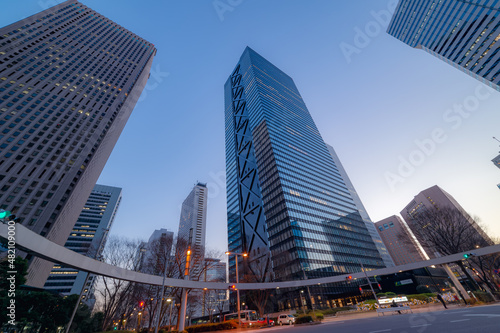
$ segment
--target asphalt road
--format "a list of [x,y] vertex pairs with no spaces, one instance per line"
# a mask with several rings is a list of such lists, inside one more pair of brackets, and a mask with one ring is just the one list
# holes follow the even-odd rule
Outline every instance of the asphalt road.
[[467,308],[458,308],[440,311],[416,313],[412,314],[392,315],[391,314],[380,317],[356,319],[337,320],[323,323],[318,325],[290,327],[286,326],[267,329],[261,331],[277,331],[274,333],[330,333],[334,332],[347,333],[453,333],[500,333],[500,304],[493,305]]

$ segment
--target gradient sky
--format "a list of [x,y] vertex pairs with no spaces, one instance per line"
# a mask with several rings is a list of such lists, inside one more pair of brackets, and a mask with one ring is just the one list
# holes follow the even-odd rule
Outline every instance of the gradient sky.
[[[224,113],[223,86],[247,44],[293,78],[325,141],[334,147],[373,221],[397,214],[422,190],[437,184],[453,196],[471,215],[479,217],[491,236],[500,236],[500,188],[500,170],[490,162],[500,149],[493,136],[500,137],[500,93],[487,88],[478,81],[423,51],[414,49],[386,34],[388,8],[394,5],[394,0],[333,1],[329,0],[221,0],[193,1],[81,0],[85,4],[154,44],[158,49],[149,83],[122,134],[99,180],[100,184],[123,187],[123,198],[111,234],[147,239],[155,229],[164,228],[177,232],[181,204],[197,181],[209,183],[207,247],[223,250],[227,247],[225,192]],[[3,1],[0,16],[0,27],[15,22],[62,1],[48,0]],[[402,161],[411,159],[418,165],[411,169],[401,167]],[[386,179],[388,173],[401,177],[391,185]],[[428,144],[435,131],[441,132],[434,146]],[[455,112],[462,106],[470,111],[462,116]],[[427,142],[424,154],[416,141]],[[353,51],[348,58],[341,47]],[[364,39],[359,31],[369,32]]]

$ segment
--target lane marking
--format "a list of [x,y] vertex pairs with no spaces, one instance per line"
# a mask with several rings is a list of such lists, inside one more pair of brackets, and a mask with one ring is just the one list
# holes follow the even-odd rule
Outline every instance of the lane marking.
[[450,323],[459,322],[467,321],[471,319],[461,319],[459,320],[454,320],[450,321]]
[[490,318],[495,317],[500,317],[500,314],[466,314],[463,316],[469,316],[482,317],[486,317]]
[[368,333],[372,333],[387,332],[393,330],[391,329],[385,329],[383,330],[371,331]]
[[449,311],[444,312],[444,314],[458,314],[467,312],[471,312],[473,310],[464,310],[460,311],[451,311],[447,312]]

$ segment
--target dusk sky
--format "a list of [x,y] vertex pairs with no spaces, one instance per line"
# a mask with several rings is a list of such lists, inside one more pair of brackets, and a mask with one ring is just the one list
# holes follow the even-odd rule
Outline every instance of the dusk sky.
[[[154,44],[158,51],[154,61],[150,79],[99,180],[99,184],[123,187],[123,198],[111,234],[147,239],[155,229],[164,228],[177,232],[181,204],[196,182],[207,182],[209,191],[207,246],[221,250],[227,249],[225,174],[224,84],[247,45],[292,77],[326,143],[334,146],[373,222],[398,213],[422,190],[437,185],[452,195],[471,215],[479,217],[490,236],[500,236],[500,171],[490,160],[499,154],[500,144],[491,137],[500,137],[500,94],[455,68],[421,50],[413,49],[385,33],[396,0],[376,0],[335,1],[327,0],[221,0],[191,1],[83,0],[81,2]],[[0,25],[5,26],[61,2],[53,0],[2,1]]]

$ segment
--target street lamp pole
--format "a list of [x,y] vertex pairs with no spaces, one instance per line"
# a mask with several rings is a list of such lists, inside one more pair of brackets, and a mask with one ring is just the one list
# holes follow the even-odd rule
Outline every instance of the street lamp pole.
[[301,289],[299,294],[300,296],[302,310],[305,315],[306,312],[305,311],[304,302],[302,296],[302,294],[305,292],[302,290]]
[[[246,253],[241,253],[229,252],[229,251],[225,253],[227,254],[226,255],[230,256],[229,255],[233,254],[235,255],[236,269],[236,283],[239,283],[239,275],[238,264],[238,260],[237,256],[240,255],[243,257],[247,257],[249,255]],[[238,321],[238,325],[241,330],[241,318],[240,311],[241,313],[240,306],[240,295],[239,290],[240,289],[236,288],[237,296],[237,305]]]
[[[186,318],[187,296],[187,288],[183,288],[182,290],[180,314],[178,319],[179,327],[179,332],[184,330]],[[192,248],[188,247],[186,259],[186,263],[184,276],[184,280],[189,280],[190,269],[191,249]]]
[[167,298],[167,302],[170,302],[170,306],[169,321],[169,332],[171,329],[171,321],[172,311],[173,303],[175,303],[175,300],[173,300],[169,298],[168,300]]

